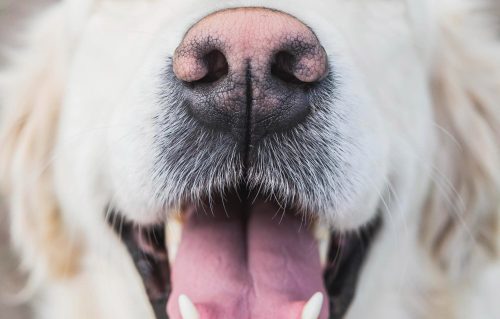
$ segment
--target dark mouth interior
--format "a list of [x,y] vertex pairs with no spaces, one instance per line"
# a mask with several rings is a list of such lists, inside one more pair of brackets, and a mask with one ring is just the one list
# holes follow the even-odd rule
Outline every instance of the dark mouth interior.
[[[165,311],[166,304],[170,293],[170,268],[165,241],[165,226],[161,225],[145,227],[141,227],[125,220],[115,213],[111,216],[110,220],[113,228],[126,246],[134,263],[136,268],[142,279],[147,295],[155,313],[156,319],[167,319]],[[147,244],[152,249],[144,250],[144,248]]]
[[[126,246],[143,281],[145,289],[155,313],[157,319],[168,318],[165,309],[171,292],[170,275],[170,270],[165,239],[165,225],[139,226],[122,218],[119,212],[114,212],[108,220],[110,224]],[[331,234],[328,257],[323,274],[324,284],[329,297],[330,311],[329,318],[342,318],[347,311],[353,299],[360,271],[374,237],[380,227],[381,221],[379,218],[357,232],[340,234],[336,233]]]

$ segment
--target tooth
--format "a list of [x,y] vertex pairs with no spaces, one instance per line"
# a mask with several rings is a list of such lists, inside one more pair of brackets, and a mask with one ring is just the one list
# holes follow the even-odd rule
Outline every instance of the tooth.
[[182,319],[199,319],[200,317],[198,312],[195,306],[191,300],[185,295],[180,295],[178,299],[178,303]]
[[172,264],[175,260],[176,255],[180,244],[182,231],[182,223],[179,217],[174,216],[167,219],[166,235],[167,249],[169,261]]
[[318,246],[320,258],[320,262],[323,267],[326,265],[328,256],[328,250],[330,243],[331,236],[330,235],[331,233],[329,227],[324,224],[325,223],[321,223],[317,222],[314,229],[314,234],[316,239],[318,243]]
[[318,292],[313,295],[305,305],[303,309],[301,319],[318,319],[321,312],[322,307],[323,303],[323,294],[320,292]]

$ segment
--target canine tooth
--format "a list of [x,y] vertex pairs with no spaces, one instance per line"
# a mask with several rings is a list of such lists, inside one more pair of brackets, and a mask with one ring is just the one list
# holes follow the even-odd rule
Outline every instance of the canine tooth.
[[321,312],[322,307],[323,303],[323,294],[320,292],[318,292],[313,295],[305,305],[303,309],[301,319],[318,319]]
[[183,319],[199,319],[200,317],[198,312],[195,306],[191,300],[185,295],[180,295],[178,299],[178,303],[180,312]]
[[167,226],[165,229],[166,233],[167,249],[169,261],[170,263],[174,262],[180,244],[182,231],[182,223],[180,219],[181,218],[173,217],[172,218],[168,218],[167,222]]
[[318,243],[318,246],[320,258],[320,262],[323,267],[326,265],[328,256],[328,250],[330,242],[331,237],[330,234],[330,230],[328,226],[327,225],[326,227],[324,223],[316,223],[314,230],[314,234],[316,239]]

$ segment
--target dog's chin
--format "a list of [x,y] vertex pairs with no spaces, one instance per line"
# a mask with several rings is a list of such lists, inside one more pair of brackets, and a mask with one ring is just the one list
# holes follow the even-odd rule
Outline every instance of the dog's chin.
[[[357,278],[365,256],[379,223],[377,219],[354,234],[344,233],[323,234],[323,238],[319,238],[320,221],[310,214],[293,208],[283,207],[276,199],[263,197],[242,187],[237,190],[206,196],[195,203],[185,202],[176,216],[150,226],[140,226],[134,222],[128,222],[117,210],[109,221],[126,245],[143,280],[145,289],[158,318],[189,318],[184,315],[193,307],[201,318],[211,318],[232,316],[246,318],[256,313],[267,314],[277,318],[338,318],[344,315],[354,295]],[[320,246],[329,243],[329,248],[321,253]]]

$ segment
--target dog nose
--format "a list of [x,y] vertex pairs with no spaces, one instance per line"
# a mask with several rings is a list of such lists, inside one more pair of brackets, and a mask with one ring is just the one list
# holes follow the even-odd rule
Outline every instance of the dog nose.
[[262,8],[237,8],[216,12],[200,20],[188,30],[174,54],[173,61],[173,70],[175,75],[184,85],[184,100],[188,113],[204,126],[214,130],[229,132],[238,140],[253,143],[267,135],[288,130],[305,120],[311,110],[308,93],[311,88],[328,75],[327,55],[313,31],[296,18],[280,11]]

